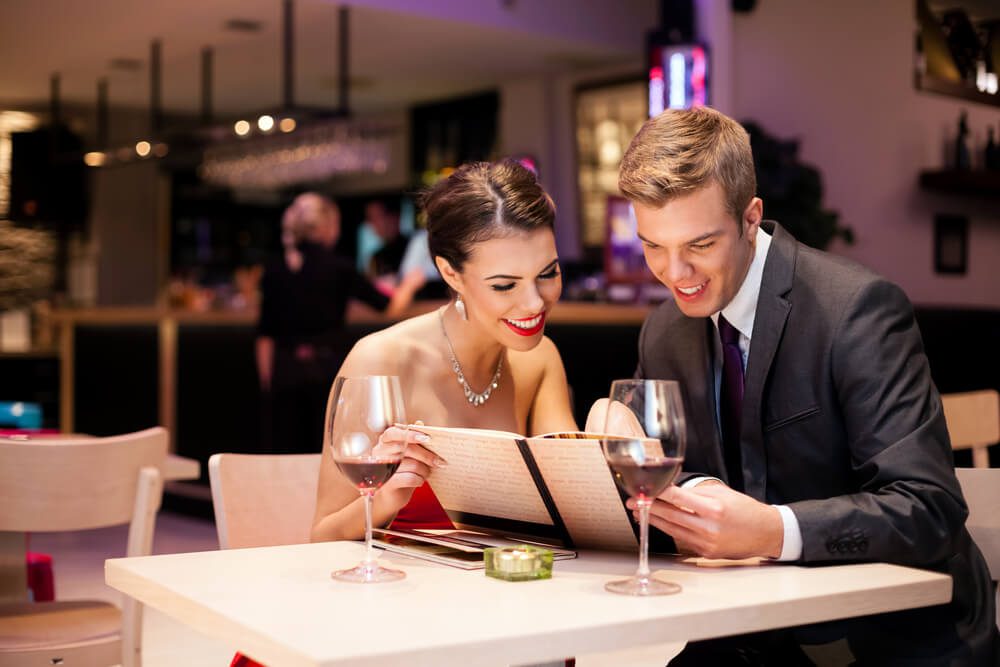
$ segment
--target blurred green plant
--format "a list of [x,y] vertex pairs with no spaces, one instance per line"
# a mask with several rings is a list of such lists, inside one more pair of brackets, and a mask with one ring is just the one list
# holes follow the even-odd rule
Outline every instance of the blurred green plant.
[[752,122],[744,122],[744,126],[750,136],[757,177],[757,193],[764,203],[764,218],[775,220],[802,243],[820,249],[826,249],[834,239],[840,237],[846,244],[854,244],[853,230],[849,227],[840,225],[838,212],[824,209],[822,205],[823,189],[821,174],[815,167],[798,162],[799,141],[795,140],[781,140],[768,134],[758,125]]

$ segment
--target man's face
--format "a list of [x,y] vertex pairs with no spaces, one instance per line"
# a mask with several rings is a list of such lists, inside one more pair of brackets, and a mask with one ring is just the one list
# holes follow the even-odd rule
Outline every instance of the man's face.
[[714,182],[691,193],[672,200],[660,208],[651,208],[635,202],[638,233],[643,243],[646,262],[656,277],[671,290],[679,309],[688,317],[707,317],[722,310],[733,298],[740,288],[753,258],[757,230],[762,217],[762,201],[755,197],[744,211],[738,224],[727,210],[721,186]]
[[386,241],[394,239],[399,233],[399,220],[398,216],[391,214],[384,205],[378,202],[371,202],[366,207],[366,218],[375,233],[381,238]]

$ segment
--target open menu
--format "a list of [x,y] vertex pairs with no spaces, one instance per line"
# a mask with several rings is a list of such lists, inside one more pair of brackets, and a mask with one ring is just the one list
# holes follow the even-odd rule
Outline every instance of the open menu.
[[[463,569],[484,569],[484,552],[487,547],[504,547],[525,544],[525,540],[462,530],[450,531],[432,531],[373,528],[373,543],[377,548]],[[539,546],[552,549],[554,561],[575,558],[577,554],[573,551],[538,542],[527,542]]]
[[637,529],[625,504],[626,497],[616,483],[603,455],[598,435],[577,432],[549,434],[531,437],[501,431],[421,426],[410,426],[430,436],[432,440],[424,446],[443,457],[448,464],[432,471],[427,481],[452,521],[460,528],[529,539],[574,548],[633,550],[638,546]]

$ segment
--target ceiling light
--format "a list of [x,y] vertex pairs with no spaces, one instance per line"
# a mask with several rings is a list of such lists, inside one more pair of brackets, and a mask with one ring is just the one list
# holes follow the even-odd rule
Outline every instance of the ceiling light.
[[146,157],[150,154],[152,147],[149,141],[142,140],[135,144],[135,151],[138,156],[142,157]]
[[251,127],[249,122],[245,120],[238,120],[234,125],[234,130],[236,134],[242,137],[248,135],[250,131]]
[[98,167],[105,164],[107,157],[105,153],[100,151],[92,151],[85,154],[83,158],[86,165],[90,167]]
[[269,115],[261,115],[257,121],[257,125],[259,129],[263,132],[270,132],[274,127],[274,118]]
[[287,133],[294,131],[296,127],[296,122],[294,118],[286,117],[287,118],[282,118],[279,124],[279,128],[282,132]]

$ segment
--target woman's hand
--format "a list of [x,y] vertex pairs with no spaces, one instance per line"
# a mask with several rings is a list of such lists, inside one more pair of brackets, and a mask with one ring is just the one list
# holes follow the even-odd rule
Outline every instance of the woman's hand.
[[[423,485],[433,468],[445,465],[447,461],[421,445],[430,441],[430,437],[418,431],[407,428],[401,428],[393,426],[385,431],[373,451],[376,456],[397,456],[401,451],[403,457],[399,468],[383,487],[379,494],[383,501],[395,512],[408,503],[415,489]],[[423,424],[419,421],[414,424],[418,426]]]

